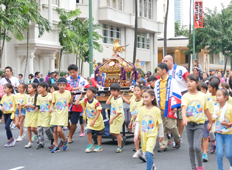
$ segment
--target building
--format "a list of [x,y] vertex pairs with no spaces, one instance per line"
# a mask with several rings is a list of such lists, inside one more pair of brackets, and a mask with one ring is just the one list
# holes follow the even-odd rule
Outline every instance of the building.
[[178,22],[180,28],[182,27],[183,23],[183,1],[181,0],[174,0],[174,22]]
[[[29,31],[29,55],[28,59],[26,58],[27,54],[27,46],[26,35],[25,40],[19,41],[14,38],[9,42],[7,42],[5,47],[1,69],[4,69],[7,65],[12,66],[15,74],[23,73],[27,77],[28,74],[40,71],[44,78],[49,71],[54,71],[58,69],[58,56],[60,48],[58,32],[56,26],[59,21],[59,17],[55,10],[57,8],[62,8],[68,11],[78,8],[81,10],[80,19],[84,20],[88,18],[89,8],[88,0],[36,0],[40,6],[42,16],[48,19],[52,27],[51,31],[47,33],[47,32],[40,38],[38,38],[38,30],[36,25],[31,24]],[[94,59],[98,62],[102,62],[104,58],[109,58],[113,53],[112,48],[114,39],[118,38],[121,45],[130,44],[126,47],[126,51],[121,56],[126,58],[126,60],[131,61],[133,56],[134,32],[134,25],[135,15],[134,0],[94,0],[92,12],[93,12],[94,24],[100,24],[103,28],[97,31],[102,35],[103,39],[99,41],[103,46],[104,50],[102,54],[94,50]],[[158,34],[162,32],[163,28],[163,24],[157,20],[157,13],[158,5],[157,0],[140,0],[138,3],[138,30],[137,57],[140,61],[140,67],[145,71],[154,71],[158,61],[158,51],[157,40]],[[67,66],[72,63],[79,63],[79,61],[75,55],[72,54],[68,55],[64,55],[61,62],[61,71],[67,72]],[[83,73],[84,77],[89,75],[89,64],[84,62]]]

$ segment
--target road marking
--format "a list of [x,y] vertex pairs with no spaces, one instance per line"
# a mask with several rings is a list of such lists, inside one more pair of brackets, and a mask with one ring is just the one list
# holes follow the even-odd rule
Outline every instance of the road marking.
[[25,168],[24,166],[21,166],[11,169],[8,170],[17,170]]

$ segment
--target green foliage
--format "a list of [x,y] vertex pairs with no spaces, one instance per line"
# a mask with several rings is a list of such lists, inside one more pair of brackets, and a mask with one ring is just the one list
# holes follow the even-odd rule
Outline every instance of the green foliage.
[[65,77],[65,74],[69,74],[69,72],[60,72],[60,77]]
[[6,73],[4,72],[6,71],[0,71],[0,76],[2,76],[2,74]]
[[180,36],[190,37],[189,36],[189,30],[184,28],[182,25],[181,29],[178,22],[175,22],[175,37]]

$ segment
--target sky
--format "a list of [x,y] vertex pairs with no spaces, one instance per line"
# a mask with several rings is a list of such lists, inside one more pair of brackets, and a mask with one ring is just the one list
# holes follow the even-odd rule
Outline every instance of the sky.
[[[222,9],[221,4],[222,2],[225,7],[228,6],[231,0],[203,0],[203,6],[205,11],[206,7],[212,10],[216,7],[217,7],[217,10],[220,11]],[[189,6],[190,0],[182,0],[183,2],[183,9],[184,7],[183,14],[184,18],[183,19],[183,25],[188,25],[189,23]]]

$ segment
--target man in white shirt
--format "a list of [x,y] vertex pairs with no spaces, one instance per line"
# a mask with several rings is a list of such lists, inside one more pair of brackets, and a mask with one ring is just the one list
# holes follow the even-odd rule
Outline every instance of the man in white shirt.
[[[169,69],[168,75],[172,75],[172,76],[176,81],[178,85],[182,95],[188,92],[187,84],[186,83],[186,79],[189,74],[190,74],[186,68],[182,66],[177,65],[174,63],[173,62],[173,57],[170,55],[168,55],[163,58],[162,62],[167,64]],[[184,127],[183,125],[181,109],[180,108],[177,112],[177,116],[178,122],[177,120],[179,134],[182,135]]]
[[4,88],[4,85],[8,83],[12,84],[12,85],[14,88],[14,93],[16,93],[16,90],[19,85],[19,82],[17,78],[12,76],[12,68],[9,66],[8,65],[5,69],[5,77],[0,80],[1,83]]

